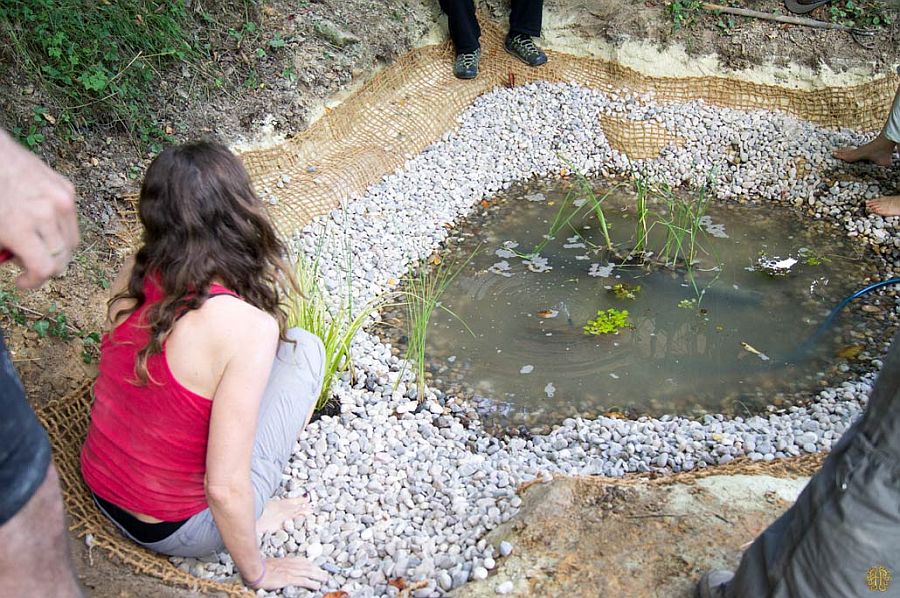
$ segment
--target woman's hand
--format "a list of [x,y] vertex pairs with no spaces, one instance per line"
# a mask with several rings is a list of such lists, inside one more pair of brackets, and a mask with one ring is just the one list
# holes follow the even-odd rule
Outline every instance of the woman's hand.
[[326,581],[328,577],[327,573],[308,559],[301,557],[287,557],[283,558],[270,558],[265,561],[265,573],[261,581],[257,584],[255,589],[277,590],[287,586],[299,587],[314,591],[318,590],[322,583]]

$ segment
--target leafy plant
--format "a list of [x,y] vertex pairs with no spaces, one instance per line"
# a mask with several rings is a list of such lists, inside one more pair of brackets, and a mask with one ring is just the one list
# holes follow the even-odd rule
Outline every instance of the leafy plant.
[[625,283],[616,283],[610,290],[618,299],[627,300],[636,300],[641,290],[641,285],[632,285]]
[[432,260],[433,266],[422,264],[411,274],[406,277],[402,292],[402,299],[406,314],[406,322],[408,343],[406,354],[407,361],[413,365],[419,400],[424,400],[425,372],[425,354],[428,324],[434,312],[439,308],[462,322],[456,314],[440,302],[440,298],[459,273],[478,251],[478,247],[466,260],[456,264],[448,264],[442,260]]
[[331,388],[334,378],[351,369],[352,361],[350,348],[352,340],[368,319],[381,305],[381,300],[375,300],[355,309],[352,297],[352,280],[351,276],[352,256],[349,247],[345,248],[347,257],[346,280],[343,297],[335,309],[328,301],[330,294],[322,287],[319,270],[322,243],[313,257],[302,255],[296,260],[295,271],[298,284],[303,296],[292,298],[288,321],[290,326],[304,329],[322,339],[325,350],[324,383],[316,404],[316,410],[321,409],[331,396]]
[[626,310],[619,310],[612,308],[605,310],[598,311],[596,317],[588,322],[583,328],[584,332],[592,335],[613,334],[617,334],[621,329],[635,328],[629,318],[629,312]]
[[684,299],[680,301],[677,305],[678,308],[685,309],[694,309],[698,307],[698,300],[695,298],[688,299]]
[[883,27],[891,25],[895,18],[890,7],[884,2],[876,0],[835,0],[828,5],[828,13],[830,21],[853,27]]
[[[11,0],[0,5],[0,27],[13,55],[28,76],[40,83],[57,105],[57,122],[69,126],[69,136],[89,119],[96,119],[106,124],[120,124],[144,142],[157,141],[162,137],[145,105],[146,98],[157,86],[160,71],[175,63],[197,59],[201,56],[187,32],[189,18],[182,1],[159,3],[146,0],[120,0],[116,2],[85,2],[74,0]],[[40,132],[33,126],[22,130],[26,144],[32,147],[42,141]]]
[[666,11],[672,20],[672,30],[675,31],[691,26],[702,8],[702,2],[699,0],[670,0],[666,5]]

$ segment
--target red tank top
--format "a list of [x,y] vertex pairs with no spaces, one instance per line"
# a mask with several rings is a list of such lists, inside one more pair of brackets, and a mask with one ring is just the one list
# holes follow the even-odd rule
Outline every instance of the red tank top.
[[[98,496],[126,510],[151,516],[164,521],[181,521],[207,508],[204,483],[209,425],[212,401],[187,389],[176,380],[168,365],[165,350],[147,359],[148,381],[144,386],[134,383],[136,354],[149,340],[149,329],[144,323],[146,309],[163,298],[163,292],[150,277],[145,277],[146,302],[101,340],[98,378],[94,384],[90,426],[81,455],[82,474],[89,488]],[[209,295],[226,294],[237,297],[236,293],[218,285],[211,285]]]

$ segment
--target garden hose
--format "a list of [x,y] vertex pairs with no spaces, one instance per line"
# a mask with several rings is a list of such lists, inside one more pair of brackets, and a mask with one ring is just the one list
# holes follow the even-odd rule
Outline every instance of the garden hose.
[[808,353],[816,343],[820,340],[822,336],[834,323],[840,312],[852,301],[874,290],[882,287],[900,283],[900,277],[893,277],[889,279],[870,284],[866,286],[845,298],[832,309],[828,316],[810,337],[788,358],[784,360],[785,362],[794,361]]

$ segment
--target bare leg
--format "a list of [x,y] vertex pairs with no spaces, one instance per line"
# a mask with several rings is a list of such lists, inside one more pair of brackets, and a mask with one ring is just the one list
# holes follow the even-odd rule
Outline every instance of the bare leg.
[[285,521],[302,517],[309,515],[312,511],[311,505],[308,497],[304,495],[296,498],[271,499],[266,503],[262,515],[257,519],[256,526],[257,534],[263,534],[267,532],[273,532],[281,529]]
[[882,216],[900,216],[900,195],[893,196],[887,196],[869,200],[866,203],[867,210]]
[[890,166],[892,163],[892,156],[896,143],[885,136],[883,131],[872,141],[856,148],[844,148],[838,149],[833,152],[833,156],[838,159],[849,163],[853,163],[859,161],[868,161],[881,166]]
[[6,596],[28,597],[79,598],[83,596],[73,571],[66,535],[64,514],[56,471],[52,464],[44,481],[26,505],[11,519],[0,528],[0,593]]

